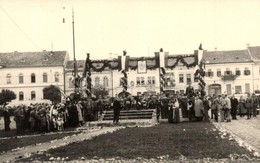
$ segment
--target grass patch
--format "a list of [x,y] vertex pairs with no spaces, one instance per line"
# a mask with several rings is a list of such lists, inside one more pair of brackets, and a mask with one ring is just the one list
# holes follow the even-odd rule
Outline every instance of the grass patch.
[[24,161],[30,161],[35,160],[44,161],[48,161],[50,157],[68,157],[71,161],[83,157],[87,159],[98,158],[107,158],[120,157],[130,159],[140,157],[149,159],[161,156],[168,155],[170,159],[177,159],[181,156],[191,159],[212,158],[217,159],[228,158],[230,154],[239,154],[237,155],[247,154],[253,157],[251,153],[244,148],[242,148],[234,141],[229,141],[228,138],[224,139],[221,138],[219,133],[215,128],[213,124],[201,122],[200,123],[195,122],[191,123],[169,124],[161,124],[153,127],[143,128],[128,128],[117,131],[116,132],[98,136],[91,140],[87,140],[79,143],[74,143],[67,146],[50,150],[43,154],[39,154],[34,155],[30,158],[22,159]]
[[38,135],[26,135],[25,137],[21,137],[19,138],[16,136],[12,136],[15,135],[15,131],[10,131],[10,132],[5,135],[12,135],[9,139],[0,139],[0,154],[4,152],[10,151],[10,150],[27,146],[34,145],[40,143],[50,142],[51,140],[60,139],[64,138],[64,137],[73,135],[78,133],[80,132],[73,132],[59,133],[55,133]]

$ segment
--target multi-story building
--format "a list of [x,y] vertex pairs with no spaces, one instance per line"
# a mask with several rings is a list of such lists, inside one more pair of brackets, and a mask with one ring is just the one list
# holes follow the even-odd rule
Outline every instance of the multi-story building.
[[219,94],[224,93],[229,95],[233,94],[237,94],[252,93],[258,90],[260,87],[259,83],[260,79],[260,71],[259,73],[260,67],[259,63],[260,53],[260,47],[249,47],[244,50],[220,51],[203,51],[203,57],[205,60],[206,71],[206,75],[205,79],[207,86],[208,94]]
[[20,52],[4,53],[0,53],[0,66],[1,64],[0,74],[1,78],[0,83],[1,90],[6,89],[12,90],[16,94],[17,98],[11,102],[14,104],[18,104],[22,103],[26,104],[31,103],[40,102],[44,101],[43,96],[43,89],[51,84],[59,87],[63,91],[65,90],[64,79],[64,69],[68,59],[69,59],[68,53],[65,51],[43,51],[39,52]]
[[[58,86],[65,94],[69,95],[74,92],[74,61],[69,60],[69,54],[65,51],[44,51],[40,52],[22,52],[0,53],[0,74],[1,78],[0,83],[1,89],[8,89],[14,91],[17,97],[12,103],[26,103],[39,102],[43,101],[43,88],[52,84]],[[249,47],[243,50],[219,51],[203,51],[203,58],[205,62],[205,67],[206,75],[204,79],[206,84],[206,92],[209,94],[220,94],[224,93],[229,94],[260,92],[260,46],[256,47]],[[163,87],[167,90],[175,90],[183,94],[189,82],[191,82],[194,88],[198,90],[198,82],[194,77],[194,73],[196,69],[197,62],[196,58],[197,50],[192,54],[180,55],[171,55],[167,52],[155,52],[155,57],[129,57],[127,61],[127,90],[130,94],[135,95],[146,93],[160,93],[161,80],[160,77],[161,70],[158,65],[158,60],[157,55],[165,54],[165,72],[164,76],[165,82]],[[91,60],[91,75],[93,88],[100,88],[108,90],[110,96],[114,96],[123,90],[122,81],[123,75],[120,69],[120,60],[117,58],[106,60]],[[81,76],[85,67],[85,60],[79,60],[76,65],[80,76]],[[81,89],[86,89],[84,79],[81,85]]]

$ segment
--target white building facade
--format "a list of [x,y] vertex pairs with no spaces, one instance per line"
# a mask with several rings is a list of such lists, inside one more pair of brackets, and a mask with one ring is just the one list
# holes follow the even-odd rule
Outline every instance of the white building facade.
[[23,104],[27,104],[41,102],[46,102],[43,97],[43,89],[48,86],[53,85],[58,86],[63,92],[65,88],[64,85],[64,67],[68,59],[68,55],[66,51],[57,51],[51,52],[44,51],[40,52],[24,52],[4,53],[0,53],[0,63],[2,67],[0,70],[1,72],[0,74],[1,78],[0,83],[1,89],[8,89],[12,91],[16,94],[16,99],[11,102],[14,105]]

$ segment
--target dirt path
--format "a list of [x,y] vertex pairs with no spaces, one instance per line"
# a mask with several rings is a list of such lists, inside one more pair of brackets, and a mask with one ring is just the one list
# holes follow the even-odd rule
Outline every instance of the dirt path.
[[39,144],[35,146],[31,146],[21,147],[20,149],[13,151],[8,152],[2,155],[0,155],[0,158],[1,162],[14,162],[16,158],[20,158],[27,157],[34,153],[40,153],[44,151],[62,146],[64,146],[74,142],[78,142],[86,140],[91,139],[96,136],[108,133],[110,133],[123,128],[123,127],[109,127],[101,128],[102,127],[88,131],[80,133],[81,134],[74,135],[70,137],[66,137],[62,139],[55,140],[45,143]]

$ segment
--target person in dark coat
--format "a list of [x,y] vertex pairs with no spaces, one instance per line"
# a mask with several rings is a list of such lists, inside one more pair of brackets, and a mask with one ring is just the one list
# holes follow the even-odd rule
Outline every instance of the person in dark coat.
[[237,98],[233,97],[235,96],[233,94],[230,100],[231,100],[231,115],[233,120],[236,120],[237,118],[236,119],[237,113],[238,102]]
[[186,89],[186,96],[189,98],[194,97],[195,92],[194,94],[194,89],[191,85],[191,82],[189,82],[189,85]]
[[204,98],[202,102],[203,104],[203,115],[204,121],[208,122],[209,121],[209,117],[208,112],[210,108],[210,104],[207,96],[204,96]]
[[113,121],[114,123],[118,123],[119,121],[120,112],[121,108],[121,103],[117,96],[116,94],[116,96],[113,103],[114,118]]
[[10,131],[10,125],[11,121],[10,118],[10,114],[7,108],[5,106],[4,108],[4,121],[5,131]]
[[245,104],[247,111],[247,119],[250,119],[252,117],[252,113],[253,109],[252,110],[253,106],[253,101],[250,95],[249,93],[246,99]]

